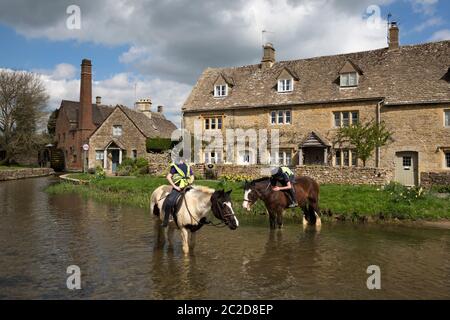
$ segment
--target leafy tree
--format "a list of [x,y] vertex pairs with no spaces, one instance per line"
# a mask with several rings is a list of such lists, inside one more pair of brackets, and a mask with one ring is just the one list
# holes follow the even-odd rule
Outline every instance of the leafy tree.
[[2,162],[8,164],[14,162],[16,157],[20,154],[35,151],[37,144],[37,128],[38,122],[41,118],[48,99],[44,86],[40,78],[35,74],[26,72],[14,71],[6,71],[4,70],[0,72],[0,146],[5,152],[6,157]]
[[359,159],[363,162],[363,166],[366,166],[366,161],[369,159],[373,152],[377,147],[381,147],[387,144],[391,140],[392,134],[386,127],[384,121],[379,124],[373,121],[363,124],[359,123],[346,127],[341,127],[338,131],[336,139],[338,144],[342,147],[342,144],[348,144],[353,147]]

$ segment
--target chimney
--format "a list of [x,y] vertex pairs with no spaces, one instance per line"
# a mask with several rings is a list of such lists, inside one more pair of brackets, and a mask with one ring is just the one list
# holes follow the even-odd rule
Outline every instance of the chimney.
[[96,103],[97,105],[101,105],[101,96],[97,96],[96,99]]
[[95,130],[95,125],[93,124],[92,111],[92,66],[91,61],[87,59],[82,59],[81,70],[80,95],[80,104],[78,124],[79,128],[80,129]]
[[263,47],[263,57],[261,61],[261,65],[262,69],[271,68],[272,66],[275,62],[275,50],[272,44],[270,43],[266,43]]
[[389,42],[388,42],[390,50],[399,48],[399,29],[396,22],[394,21],[392,21],[389,25]]
[[152,104],[151,99],[147,98],[148,99],[140,99],[136,101],[135,106],[136,104],[136,109],[144,114],[148,117],[151,118],[151,106]]
[[157,107],[157,112],[159,113],[163,113],[163,109],[164,107],[160,105],[160,106]]

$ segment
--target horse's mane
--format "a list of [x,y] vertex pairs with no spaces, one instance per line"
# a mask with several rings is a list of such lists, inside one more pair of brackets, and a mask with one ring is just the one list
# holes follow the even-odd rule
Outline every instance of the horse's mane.
[[211,193],[211,194],[215,192],[215,190],[211,188],[205,186],[197,185],[193,185],[192,188],[194,190],[206,193]]
[[265,181],[264,182],[270,179],[270,177],[263,177],[250,181],[251,184],[253,184],[261,182]]

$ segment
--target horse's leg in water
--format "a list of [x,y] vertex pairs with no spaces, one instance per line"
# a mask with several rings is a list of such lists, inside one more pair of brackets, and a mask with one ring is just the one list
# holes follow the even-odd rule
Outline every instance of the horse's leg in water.
[[283,224],[283,218],[282,213],[283,215],[283,210],[279,210],[281,211],[277,211],[276,216],[277,214],[277,224],[279,229],[281,229]]
[[306,218],[307,213],[308,215],[308,210],[307,205],[302,205],[301,208],[302,218],[303,216],[302,223],[304,229],[307,226],[308,222]]
[[182,240],[182,247],[184,254],[188,254],[189,252],[189,242],[188,244],[189,238],[188,231],[186,228],[182,227],[180,228],[180,232]]
[[307,200],[309,200],[309,204],[308,207],[310,219],[309,223],[312,225],[320,226],[321,224],[321,220],[318,214],[319,211],[318,206],[317,200],[314,198],[311,197]]
[[268,210],[269,214],[270,229],[275,229],[276,227],[276,213],[274,211],[270,210],[269,211]]
[[196,232],[189,232],[190,238],[189,245],[191,250],[193,251],[195,247],[196,237]]

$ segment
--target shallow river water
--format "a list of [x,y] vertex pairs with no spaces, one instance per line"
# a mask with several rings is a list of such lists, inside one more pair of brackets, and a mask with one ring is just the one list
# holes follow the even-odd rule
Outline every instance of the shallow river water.
[[[303,231],[300,225],[286,225],[282,231],[270,232],[267,217],[260,217],[261,221],[241,221],[241,227],[235,231],[223,228],[206,227],[199,231],[195,252],[187,258],[183,255],[178,234],[174,233],[174,245],[170,246],[158,230],[156,221],[144,210],[99,203],[73,195],[51,196],[42,191],[46,186],[57,181],[55,177],[0,182],[0,299],[30,298],[35,299],[110,299],[381,299],[450,299],[450,230],[382,225],[324,224],[320,232],[309,230]],[[379,265],[381,273],[381,290],[369,290],[365,283],[369,276],[366,272],[368,265]],[[66,268],[71,265],[78,265],[81,271],[81,290],[68,290]]]

